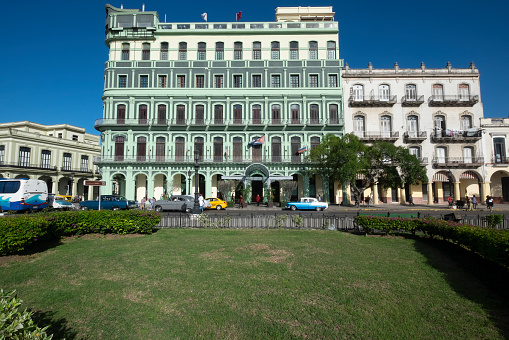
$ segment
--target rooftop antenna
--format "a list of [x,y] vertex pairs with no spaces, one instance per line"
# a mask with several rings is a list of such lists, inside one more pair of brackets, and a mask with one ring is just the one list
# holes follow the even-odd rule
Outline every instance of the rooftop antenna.
[[142,7],[142,12],[146,11],[145,10],[145,5],[143,2]]
[[165,18],[164,22],[166,23],[167,22],[166,19],[166,15],[165,13]]
[[123,9],[123,5],[122,3],[120,8]]

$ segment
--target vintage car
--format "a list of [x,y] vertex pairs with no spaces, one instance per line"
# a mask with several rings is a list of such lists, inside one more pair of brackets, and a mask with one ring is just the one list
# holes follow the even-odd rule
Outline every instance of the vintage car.
[[226,209],[227,205],[227,202],[217,198],[214,198],[210,197],[212,198],[207,198],[205,199],[205,203],[206,203],[204,207],[206,209],[215,209],[219,210]]
[[167,211],[174,211],[191,212],[193,208],[194,204],[194,197],[189,195],[172,195],[169,199],[165,200],[158,200],[154,202],[154,210],[158,212]]
[[138,207],[137,201],[131,200],[127,200],[125,197],[117,195],[101,195],[101,202],[98,201],[100,199],[83,201],[79,203],[80,210],[99,210],[97,209],[106,210],[119,210],[134,209]]
[[73,204],[60,195],[56,195],[49,192],[47,201],[48,203],[48,207],[55,209],[57,209],[68,210],[73,209]]
[[299,209],[300,210],[314,210],[318,211],[329,208],[328,207],[328,203],[326,202],[321,202],[319,201],[315,198],[308,197],[304,197],[299,199],[301,200],[297,202],[288,202],[286,205],[285,209],[295,210]]

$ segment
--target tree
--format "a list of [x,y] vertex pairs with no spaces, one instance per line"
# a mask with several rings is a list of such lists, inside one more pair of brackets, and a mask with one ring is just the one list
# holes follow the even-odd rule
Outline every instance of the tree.
[[221,180],[217,182],[217,186],[218,190],[224,197],[222,198],[226,200],[226,201],[230,201],[231,199],[231,193],[234,192],[238,182],[237,180]]
[[290,181],[286,180],[284,181],[280,181],[280,187],[282,191],[283,199],[287,203],[290,199],[292,192],[297,188],[298,184],[296,181]]
[[[426,173],[417,158],[409,153],[408,149],[386,142],[376,142],[371,145],[365,145],[355,135],[348,134],[341,137],[327,135],[320,145],[311,150],[309,157],[314,164],[313,171],[332,180],[350,184],[355,194],[359,199],[363,191],[376,182],[385,188],[401,188],[405,183],[414,184],[427,181]],[[358,175],[363,178],[361,184],[357,186]]]

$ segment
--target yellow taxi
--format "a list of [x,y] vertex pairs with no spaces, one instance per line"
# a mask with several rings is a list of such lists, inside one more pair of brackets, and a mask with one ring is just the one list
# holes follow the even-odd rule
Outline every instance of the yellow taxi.
[[70,195],[62,195],[58,194],[54,196],[60,197],[69,202],[72,202],[72,196]]
[[[214,209],[219,210],[226,209],[227,205],[227,202],[219,199],[217,198],[207,198],[205,199],[206,203],[204,207],[206,209]],[[207,202],[211,204],[210,205],[208,204],[207,203]]]

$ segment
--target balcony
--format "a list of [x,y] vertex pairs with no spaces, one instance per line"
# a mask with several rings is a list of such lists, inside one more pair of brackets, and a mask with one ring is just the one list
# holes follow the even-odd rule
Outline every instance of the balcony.
[[432,163],[434,168],[476,168],[482,166],[484,163],[484,157],[434,157]]
[[407,107],[417,107],[424,103],[424,95],[420,96],[416,96],[414,97],[404,96],[402,97],[401,102],[402,106]]
[[[265,164],[293,164],[310,163],[303,155],[270,155],[264,156],[254,155],[250,157],[240,156],[226,155],[207,155],[200,157],[199,164],[214,164],[218,163],[227,164],[249,164],[255,162],[261,162]],[[127,164],[131,163],[142,164],[186,164],[190,166],[194,163],[194,157],[191,155],[174,155],[170,156],[103,156],[94,158],[94,164],[104,165],[105,164]]]
[[357,96],[349,96],[349,106],[352,107],[392,107],[397,101],[397,96],[364,96],[363,97]]
[[445,107],[449,106],[454,107],[469,107],[479,102],[479,95],[434,95],[429,97],[428,102],[429,106],[436,107]]
[[364,132],[360,131],[355,131],[354,133],[361,141],[365,142],[386,141],[391,142],[395,142],[399,137],[399,133],[397,130],[396,132],[390,131],[368,131]]
[[465,130],[435,130],[432,135],[432,140],[437,143],[471,143],[479,141],[482,137],[482,130],[475,128]]
[[427,139],[427,132],[425,131],[417,131],[419,132],[412,131],[409,131],[405,132],[403,137],[405,142],[408,143],[419,143]]
[[93,174],[93,170],[92,169],[78,168],[67,168],[61,167],[60,170],[62,172],[73,172],[81,174]]
[[55,172],[59,169],[55,166],[52,166],[44,164],[38,164],[22,163],[2,162],[4,161],[0,162],[0,167],[7,168],[18,168],[36,170],[41,170],[46,171]]
[[428,164],[428,157],[417,157],[420,163],[420,164],[424,166]]
[[508,166],[509,164],[509,158],[505,156],[498,155],[491,158],[491,164],[493,165]]

